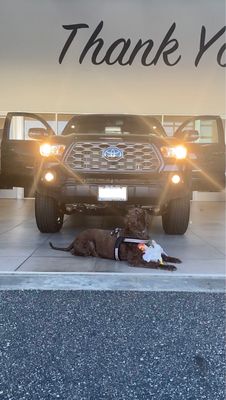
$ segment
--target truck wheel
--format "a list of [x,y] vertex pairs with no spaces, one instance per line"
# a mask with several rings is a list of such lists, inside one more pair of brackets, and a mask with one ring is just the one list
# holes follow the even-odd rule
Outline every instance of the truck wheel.
[[64,213],[60,210],[56,200],[52,198],[36,193],[35,198],[35,214],[37,226],[41,233],[54,233],[59,232],[63,224]]
[[191,197],[187,196],[186,197],[175,199],[170,201],[167,207],[166,211],[162,216],[162,225],[164,230],[166,234],[179,235],[183,235],[186,231],[188,227],[189,222],[190,210],[190,198]]

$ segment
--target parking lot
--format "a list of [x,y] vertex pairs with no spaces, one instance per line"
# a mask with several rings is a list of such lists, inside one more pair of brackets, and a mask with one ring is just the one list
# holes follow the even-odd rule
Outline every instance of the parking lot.
[[193,201],[189,228],[185,236],[168,236],[163,233],[160,217],[155,217],[150,236],[162,246],[168,254],[179,258],[183,261],[176,272],[171,273],[164,271],[130,267],[125,262],[121,262],[92,258],[73,257],[70,253],[55,251],[49,248],[49,240],[58,245],[63,246],[68,245],[80,230],[90,227],[95,227],[105,229],[111,229],[117,226],[122,226],[123,222],[120,217],[109,217],[76,215],[66,217],[62,231],[56,234],[42,234],[38,231],[34,218],[34,203],[32,199],[20,200],[0,199],[0,272],[7,272],[98,272],[137,273],[152,274],[195,275],[199,274],[212,275],[224,275],[225,268],[225,202],[219,202]]

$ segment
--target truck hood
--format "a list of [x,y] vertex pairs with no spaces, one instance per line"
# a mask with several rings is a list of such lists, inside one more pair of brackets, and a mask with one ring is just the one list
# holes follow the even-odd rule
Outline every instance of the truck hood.
[[182,143],[182,141],[174,137],[151,135],[130,134],[118,135],[88,134],[76,134],[53,136],[48,139],[49,142],[54,143],[59,143],[69,145],[75,142],[84,142],[88,141],[95,142],[95,141],[100,142],[106,142],[110,145],[122,142],[126,142],[137,143],[135,142],[144,143],[151,143],[157,145],[155,146],[172,145],[170,146],[176,145]]

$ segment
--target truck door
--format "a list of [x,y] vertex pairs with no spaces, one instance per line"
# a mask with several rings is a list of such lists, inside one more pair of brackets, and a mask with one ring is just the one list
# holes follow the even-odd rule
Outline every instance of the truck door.
[[54,134],[53,130],[45,120],[36,114],[28,113],[15,112],[13,113],[8,113],[5,120],[3,131],[1,147],[1,163],[0,188],[24,187],[28,187],[32,185],[34,178],[34,168],[39,159],[39,140],[31,139],[28,134],[30,128],[42,128],[44,133],[46,132],[46,136]]
[[[185,121],[176,131],[174,136],[184,138],[187,144],[190,155],[190,162],[192,166],[192,190],[203,191],[213,191],[215,192],[223,190],[225,186],[225,144],[223,124],[221,118],[218,116],[211,116],[197,116]],[[189,130],[191,134],[189,136]]]

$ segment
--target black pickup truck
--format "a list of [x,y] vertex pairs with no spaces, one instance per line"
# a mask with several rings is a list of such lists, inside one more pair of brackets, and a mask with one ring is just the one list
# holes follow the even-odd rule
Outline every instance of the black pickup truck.
[[[186,121],[178,128],[173,137],[168,137],[160,122],[152,116],[138,115],[112,115],[100,114],[76,115],[70,119],[60,135],[56,135],[50,125],[40,115],[19,112],[8,114],[5,121],[1,150],[1,188],[9,188],[14,186],[23,187],[30,186],[35,194],[35,212],[38,229],[42,232],[56,232],[61,229],[65,214],[94,211],[124,213],[127,207],[134,205],[145,207],[154,215],[161,215],[163,228],[167,234],[184,234],[188,226],[190,210],[190,201],[193,190],[208,191],[219,191],[224,188],[225,182],[224,132],[221,118],[217,116],[196,116]],[[22,125],[24,118],[32,122],[26,136],[18,140],[17,130],[19,125],[14,123],[15,119]]]

